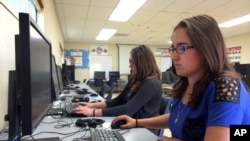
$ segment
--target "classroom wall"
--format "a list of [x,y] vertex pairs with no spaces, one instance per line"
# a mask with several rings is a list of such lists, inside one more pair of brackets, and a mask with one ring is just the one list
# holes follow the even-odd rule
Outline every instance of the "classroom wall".
[[[11,70],[15,70],[15,46],[14,35],[19,33],[18,22],[18,14],[13,11],[6,3],[4,0],[0,0],[0,56],[0,110],[0,130],[2,130],[6,125],[5,126],[4,116],[6,115],[7,111],[8,89],[8,71]],[[57,64],[61,65],[61,59],[60,61],[61,56],[60,53],[59,44],[61,43],[62,46],[64,46],[64,40],[62,34],[62,33],[55,10],[54,1],[50,0],[49,1],[45,1],[44,5],[45,7],[43,11],[42,10],[42,14],[44,17],[44,32],[46,36],[50,41],[52,45],[52,53],[55,55]]]
[[242,47],[241,56],[241,58],[240,63],[243,64],[249,64],[250,62],[250,33],[246,33],[248,34],[242,34],[242,35],[229,38],[226,39],[226,43],[227,47],[231,47],[240,46]]
[[[112,71],[119,71],[119,64],[118,50],[119,48],[114,44],[102,44],[108,46],[108,55],[112,56]],[[65,43],[65,49],[84,49],[90,51],[93,44],[89,43]],[[83,80],[84,78],[89,79],[90,77],[89,73],[90,75],[89,69],[76,69],[75,72],[75,79],[78,80]],[[162,46],[148,45],[148,47],[152,49],[153,53],[155,53],[156,48],[163,48],[167,46]],[[156,61],[159,67],[160,67],[160,57],[156,57]],[[89,56],[91,56],[91,53],[89,53]],[[129,59],[130,58],[127,58],[127,62]],[[128,65],[127,67],[129,67]]]
[[7,112],[7,105],[8,85],[8,71],[10,70],[14,70],[15,68],[15,42],[14,35],[19,33],[18,32],[18,21],[17,17],[7,10],[6,9],[5,5],[0,1],[0,51],[0,128],[1,130],[4,126],[4,116]]
[[[118,47],[115,46],[117,45],[112,44],[114,45],[108,45],[108,55],[112,56],[112,68],[115,72],[116,71],[119,69],[118,66]],[[87,43],[65,43],[65,49],[81,49],[88,50],[88,52],[91,48],[91,45],[93,44]],[[76,69],[75,72],[75,79],[77,80],[81,80],[81,82],[84,78],[88,79],[90,78],[89,73],[89,69]],[[91,53],[88,54],[91,55]]]
[[[240,46],[242,47],[241,58],[241,59],[240,63],[243,64],[250,63],[250,55],[249,57],[250,49],[250,33],[246,33],[248,34],[244,34],[237,36],[225,39],[226,45],[227,47],[231,47]],[[103,44],[108,46],[108,55],[111,55],[113,60],[113,71],[119,70],[118,49],[115,44]],[[90,50],[92,44],[88,43],[65,43],[65,49],[83,49]],[[85,78],[89,79],[89,70],[87,69],[77,69],[75,72],[75,79],[78,80],[82,80]],[[156,49],[157,48],[164,48],[169,46],[165,45],[167,46],[162,46],[148,45],[152,50],[154,54]],[[161,65],[161,57],[155,57],[156,59],[157,64],[160,69]]]

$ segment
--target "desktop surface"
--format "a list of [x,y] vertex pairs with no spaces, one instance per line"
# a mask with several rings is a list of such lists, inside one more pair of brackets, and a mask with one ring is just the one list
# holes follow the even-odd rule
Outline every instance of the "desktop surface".
[[[44,118],[42,122],[35,131],[33,135],[35,139],[41,138],[58,137],[63,141],[67,141],[77,139],[91,140],[89,129],[90,128],[85,128],[77,127],[75,124],[78,118],[64,118],[60,119],[54,118],[50,116],[48,116]],[[127,141],[139,141],[137,140],[148,141],[157,140],[158,137],[147,129],[145,128],[133,128],[131,129],[118,129],[119,131]],[[96,117],[94,118],[106,120],[105,121],[102,125],[97,126],[97,128],[102,129],[110,129],[110,126],[112,121],[114,117]],[[86,118],[81,118],[84,119],[90,119],[94,117],[84,117]],[[62,123],[67,124],[69,125],[63,127]]]

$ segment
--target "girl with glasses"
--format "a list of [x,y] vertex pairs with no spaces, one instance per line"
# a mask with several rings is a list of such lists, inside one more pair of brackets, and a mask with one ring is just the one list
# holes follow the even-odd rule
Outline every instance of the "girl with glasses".
[[227,56],[225,44],[222,34],[215,19],[207,15],[200,15],[185,19],[178,23],[173,32],[172,37],[172,45],[169,49],[173,63],[173,68],[174,72],[179,78],[173,87],[172,93],[173,97],[172,107],[170,112],[163,115],[151,118],[137,120],[124,115],[118,117],[113,120],[114,123],[120,120],[126,120],[126,124],[121,126],[121,128],[131,128],[137,126],[135,125],[150,128],[169,128],[172,134],[172,137],[162,136],[164,137],[159,137],[158,141],[230,141],[230,125],[235,125],[250,124],[250,100],[249,89],[239,74],[234,69],[230,63]]

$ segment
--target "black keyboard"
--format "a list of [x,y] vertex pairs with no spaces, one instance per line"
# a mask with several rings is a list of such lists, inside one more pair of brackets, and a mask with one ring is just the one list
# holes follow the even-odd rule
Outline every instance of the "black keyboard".
[[94,128],[90,128],[91,141],[125,141],[125,139],[119,131],[115,130],[102,129]]

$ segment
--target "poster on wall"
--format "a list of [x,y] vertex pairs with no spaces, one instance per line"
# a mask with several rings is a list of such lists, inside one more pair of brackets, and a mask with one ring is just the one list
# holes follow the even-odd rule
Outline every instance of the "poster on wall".
[[235,47],[231,47],[227,48],[227,50],[228,56],[231,62],[240,62],[241,56],[241,46],[237,46]]
[[85,69],[89,68],[89,65],[88,52],[87,50],[73,49],[66,49],[65,52],[65,56],[67,63],[68,64],[66,65],[71,64],[72,57],[74,59],[75,69]]
[[91,55],[108,55],[108,46],[107,45],[97,44],[92,44],[91,47]]
[[170,52],[169,54],[168,48],[156,48],[155,52],[155,56],[160,57],[170,57]]

